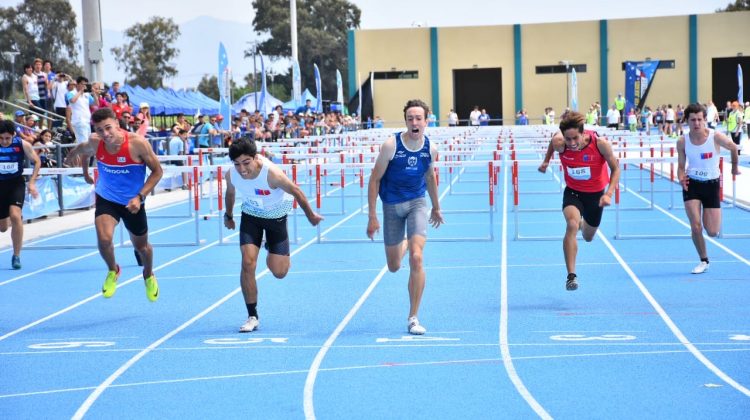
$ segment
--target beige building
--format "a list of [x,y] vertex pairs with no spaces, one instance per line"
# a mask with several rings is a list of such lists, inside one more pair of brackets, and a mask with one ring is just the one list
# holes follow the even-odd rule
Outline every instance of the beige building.
[[373,114],[384,118],[388,127],[403,124],[402,107],[408,99],[419,98],[429,103],[444,126],[450,109],[455,109],[461,119],[466,119],[474,105],[485,108],[492,118],[505,124],[513,124],[517,110],[526,109],[533,122],[540,122],[544,107],[553,107],[558,117],[570,102],[572,94],[570,83],[572,69],[576,70],[578,109],[584,113],[592,103],[599,101],[605,109],[625,87],[625,62],[659,60],[660,64],[646,99],[645,106],[715,101],[720,109],[726,100],[737,98],[737,64],[742,65],[748,86],[745,101],[750,95],[750,11],[650,18],[514,25],[349,31],[349,92],[356,93],[358,76],[363,80],[373,74]]

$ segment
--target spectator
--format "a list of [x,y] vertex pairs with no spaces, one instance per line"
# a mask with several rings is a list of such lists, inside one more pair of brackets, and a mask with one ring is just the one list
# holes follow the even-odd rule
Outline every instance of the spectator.
[[29,144],[33,143],[35,137],[32,130],[27,126],[26,118],[26,114],[21,110],[15,112],[15,118],[14,122],[15,124],[15,134],[23,140],[29,143]]
[[90,107],[95,104],[95,97],[87,91],[91,87],[87,78],[80,76],[76,79],[76,87],[74,91],[68,93],[67,95],[71,110],[71,122],[77,143],[82,143],[87,141],[91,134],[91,111]]
[[52,142],[52,133],[49,129],[45,129],[39,134],[33,142],[34,150],[39,157],[42,167],[57,167],[57,162],[52,157],[49,148],[55,146]]
[[615,130],[619,128],[620,114],[615,106],[617,105],[612,105],[610,109],[607,114],[607,127]]
[[616,109],[620,115],[619,121],[625,122],[624,121],[625,113],[624,115],[625,109],[626,101],[622,94],[623,93],[618,93],[618,95],[614,102],[615,102],[615,105]]
[[151,129],[151,116],[149,103],[144,102],[139,103],[139,111],[138,115],[141,121],[139,127],[135,132],[140,135],[145,137],[147,133],[149,133]]
[[111,107],[115,114],[118,120],[122,118],[123,112],[127,112],[132,115],[132,107],[126,102],[125,95],[122,91],[116,94],[115,99],[116,101]]
[[435,114],[431,111],[427,117],[428,127],[436,127],[437,125],[437,118]]
[[706,118],[707,124],[709,129],[715,129],[719,121],[719,115],[718,110],[712,100],[709,100],[706,106],[707,114]]
[[482,109],[480,114],[478,118],[479,124],[481,126],[488,126],[489,124],[490,116],[486,113],[486,109]]
[[311,103],[311,99],[308,99],[305,101],[305,105],[301,106],[296,109],[294,113],[297,115],[302,115],[306,116],[311,115],[313,111]]
[[528,117],[527,113],[525,109],[521,109],[516,115],[517,123],[519,125],[528,125],[529,123]]
[[24,64],[24,73],[22,76],[22,84],[24,96],[27,103],[33,110],[36,107],[41,107],[40,97],[38,89],[38,85],[34,73],[32,64]]
[[459,123],[458,115],[457,114],[454,110],[455,109],[450,109],[450,110],[447,116],[448,118],[448,123],[449,127],[454,127],[458,125]]
[[[66,95],[68,91],[68,84],[71,83],[68,75],[61,73],[57,73],[52,84],[52,93],[54,113],[64,118],[66,115],[67,102],[66,104]],[[61,127],[63,122],[59,120],[55,120],[53,123],[53,127]]]
[[[182,128],[176,127],[177,133],[170,140],[168,146],[168,153],[172,156],[187,154],[188,149],[187,140],[188,132]],[[182,174],[182,190],[187,189],[188,181],[188,175],[184,171]],[[169,161],[176,166],[184,166],[184,161],[182,159]]]
[[479,107],[475,105],[473,110],[471,112],[469,117],[471,126],[479,126],[479,117],[481,114],[480,110],[479,112]]
[[376,116],[375,119],[374,127],[377,128],[383,128],[384,126],[384,122],[380,116]]
[[120,84],[118,81],[114,81],[111,86],[108,92],[111,98],[116,98],[117,94],[120,93]]

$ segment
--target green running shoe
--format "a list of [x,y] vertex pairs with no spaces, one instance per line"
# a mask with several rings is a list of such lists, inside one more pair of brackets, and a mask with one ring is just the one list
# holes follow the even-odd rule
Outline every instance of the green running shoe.
[[108,271],[108,273],[102,288],[102,293],[105,298],[109,298],[113,296],[116,290],[117,285],[117,281],[119,277],[121,271],[119,265],[117,265],[117,271]]
[[149,301],[154,302],[158,299],[159,295],[159,287],[155,275],[152,275],[145,279],[145,284],[147,297]]

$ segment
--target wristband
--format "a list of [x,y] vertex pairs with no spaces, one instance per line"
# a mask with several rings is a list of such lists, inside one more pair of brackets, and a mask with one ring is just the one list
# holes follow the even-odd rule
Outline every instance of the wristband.
[[224,218],[227,220],[231,220],[233,219],[233,215],[231,215],[225,212],[224,214]]
[[138,195],[142,203],[145,202],[145,198],[146,199],[145,195],[139,192]]

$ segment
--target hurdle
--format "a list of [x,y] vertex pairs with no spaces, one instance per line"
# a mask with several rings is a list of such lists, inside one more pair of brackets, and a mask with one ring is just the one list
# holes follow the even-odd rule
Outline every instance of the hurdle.
[[[495,161],[466,161],[460,162],[441,161],[432,163],[436,170],[440,167],[463,167],[467,166],[476,167],[487,167],[487,180],[488,206],[487,210],[442,210],[441,214],[487,213],[489,218],[488,235],[477,237],[454,237],[430,238],[429,242],[465,242],[469,241],[478,242],[490,242],[494,240],[495,175],[495,165],[500,163]],[[355,239],[327,239],[321,235],[320,225],[318,225],[317,243],[322,244],[358,243],[383,242],[382,239],[378,240],[372,240],[367,238]],[[316,208],[320,210],[321,202],[321,195],[318,187],[316,194]],[[373,164],[364,164],[364,168],[371,168]],[[330,166],[336,168],[335,164]],[[453,182],[457,181],[455,178]]]
[[[181,226],[192,221],[195,225],[195,237],[194,241],[184,242],[170,242],[166,243],[150,242],[153,247],[198,246],[204,241],[200,239],[198,216],[199,202],[196,200],[195,205],[196,210],[191,219],[164,228],[148,232],[151,234],[155,234]],[[71,249],[93,249],[97,248],[96,243],[90,244],[69,244],[47,245],[38,245],[37,243],[46,240],[42,238],[41,240],[31,241],[27,244],[24,244],[24,250],[48,250]],[[56,174],[67,175],[77,175],[81,174],[81,168],[44,168],[40,170],[40,175]],[[118,236],[119,239],[115,245],[121,247],[132,246],[132,244],[128,245],[130,241],[125,239],[123,223],[119,223]],[[97,178],[97,172],[95,168],[90,168],[90,174]],[[25,169],[23,175],[31,175],[31,169]],[[94,195],[94,187],[92,186],[92,193]],[[180,216],[171,216],[173,218]],[[198,168],[194,168],[196,172]],[[189,196],[188,202],[191,200]]]

